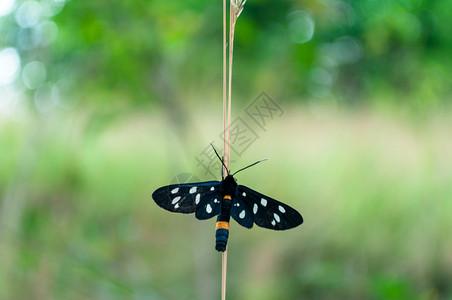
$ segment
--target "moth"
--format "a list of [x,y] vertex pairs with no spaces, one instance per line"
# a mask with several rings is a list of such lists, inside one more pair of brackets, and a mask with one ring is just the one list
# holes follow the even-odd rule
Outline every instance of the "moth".
[[261,160],[237,171],[231,175],[223,160],[212,145],[212,147],[227,173],[227,176],[221,181],[209,181],[193,183],[174,184],[161,187],[153,192],[152,197],[158,206],[168,211],[187,214],[194,213],[197,219],[204,220],[217,216],[216,229],[216,240],[215,249],[221,252],[226,250],[229,233],[229,222],[231,217],[242,226],[248,228],[252,228],[254,223],[258,226],[274,230],[284,230],[296,227],[303,223],[303,219],[301,215],[298,211],[287,205],[243,185],[238,185],[234,175],[264,160]]

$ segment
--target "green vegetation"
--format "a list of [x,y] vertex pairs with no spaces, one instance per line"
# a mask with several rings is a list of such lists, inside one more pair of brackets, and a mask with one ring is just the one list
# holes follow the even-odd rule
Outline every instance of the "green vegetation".
[[[305,109],[294,109],[277,122],[232,165],[234,169],[265,155],[269,161],[240,175],[239,181],[289,203],[302,211],[306,221],[300,228],[285,232],[275,232],[257,228],[248,230],[232,224],[229,255],[228,299],[446,299],[452,295],[449,279],[451,275],[449,230],[452,225],[451,155],[452,145],[448,141],[452,126],[449,118],[437,114],[420,124],[404,118],[366,112],[356,114],[327,109],[328,118]],[[88,298],[133,299],[213,299],[219,295],[220,256],[214,249],[214,220],[200,222],[189,216],[171,214],[158,208],[149,197],[154,189],[169,182],[175,174],[191,171],[201,177],[203,172],[195,165],[194,158],[208,141],[198,136],[188,148],[172,130],[162,130],[170,121],[148,111],[144,113],[129,113],[127,118],[111,122],[99,130],[93,130],[83,113],[12,128],[3,124],[0,136],[2,155],[1,191],[2,195],[1,290],[8,299],[25,299],[38,294],[44,299],[83,299]],[[204,123],[217,124],[215,117],[197,114],[193,117],[200,120],[191,130]],[[207,136],[214,136],[221,124],[201,131]],[[296,135],[286,128],[298,128]]]
[[[236,30],[234,88],[235,94],[247,99],[264,90],[288,101],[326,100],[349,104],[405,102],[419,109],[435,107],[448,101],[451,89],[448,78],[452,70],[450,28],[449,23],[451,4],[448,0],[426,1],[415,0],[379,1],[374,0],[344,1],[297,0],[287,1],[254,0],[247,3]],[[58,85],[63,78],[67,83],[64,89],[66,99],[70,95],[90,99],[90,102],[124,102],[131,105],[145,102],[180,103],[187,98],[211,102],[221,94],[221,45],[222,37],[221,2],[196,0],[185,3],[162,0],[146,1],[74,1],[42,0],[43,6],[29,5],[22,9],[23,0],[17,0],[15,13],[0,17],[0,47],[18,47],[23,66],[32,61],[42,62],[46,67],[45,82]]]
[[[220,298],[220,256],[214,249],[214,220],[199,222],[191,215],[173,215],[155,206],[150,193],[182,173],[192,173],[202,180],[220,179],[204,173],[195,160],[211,141],[218,142],[222,126],[221,83],[221,2],[203,1],[40,1],[4,0],[0,6],[0,299],[121,299],[208,300]],[[230,235],[227,300],[322,299],[452,299],[452,270],[450,229],[452,225],[452,130],[449,75],[452,71],[450,30],[451,2],[410,0],[390,1],[290,1],[248,0],[237,24],[234,48],[233,119],[239,116],[248,122],[245,109],[264,90],[284,111],[265,126],[265,130],[253,126],[259,137],[240,155],[232,154],[232,170],[267,156],[270,160],[238,174],[238,181],[289,204],[304,214],[306,224],[284,233],[256,228],[248,230],[232,222]]]

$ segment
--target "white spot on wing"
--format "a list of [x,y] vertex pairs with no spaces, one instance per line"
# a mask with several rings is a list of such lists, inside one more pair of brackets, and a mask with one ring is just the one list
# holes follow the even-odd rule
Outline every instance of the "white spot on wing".
[[199,204],[200,200],[200,194],[198,193],[195,198],[195,204]]
[[179,208],[179,203],[176,203],[174,207],[175,209]]
[[282,207],[280,204],[278,207],[278,208],[281,213],[285,213],[287,211],[283,208],[285,207]]
[[178,196],[176,197],[172,200],[171,204],[176,204],[181,198],[182,197]]
[[263,198],[261,198],[261,203],[265,208],[267,204],[267,200]]
[[177,187],[171,190],[172,195],[173,194],[177,193],[179,190],[179,188]]
[[245,210],[242,210],[240,214],[239,213],[239,218],[243,219],[244,218],[246,213],[245,214]]
[[275,219],[274,221],[273,219],[271,223],[274,227],[276,224]]
[[278,214],[274,213],[274,216],[275,220],[279,223],[280,222],[280,218]]
[[258,209],[258,205],[255,203],[253,207],[253,213],[256,214]]
[[211,187],[210,191],[214,191],[215,189],[215,187]]
[[214,199],[214,203],[219,203],[218,199]]
[[246,196],[246,193],[244,192],[243,191],[242,196]]
[[189,191],[190,194],[192,194],[196,192],[197,191],[197,187],[195,186],[196,187],[192,187]]
[[212,211],[212,206],[211,208],[210,204],[207,204],[206,208],[206,212],[210,214]]

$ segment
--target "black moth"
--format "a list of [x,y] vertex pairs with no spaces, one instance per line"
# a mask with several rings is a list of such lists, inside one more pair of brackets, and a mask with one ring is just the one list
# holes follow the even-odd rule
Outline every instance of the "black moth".
[[165,186],[157,189],[151,196],[159,206],[169,211],[188,214],[194,212],[197,219],[204,220],[218,215],[216,226],[216,250],[223,252],[226,248],[229,231],[229,221],[231,216],[241,225],[247,228],[252,228],[254,223],[261,227],[276,230],[284,230],[293,228],[303,223],[303,218],[299,212],[287,205],[253,190],[243,185],[238,185],[233,175],[262,161],[259,161],[240,170],[231,175],[214,147],[215,153],[223,164],[228,174],[222,181],[210,181],[194,183],[176,184]]

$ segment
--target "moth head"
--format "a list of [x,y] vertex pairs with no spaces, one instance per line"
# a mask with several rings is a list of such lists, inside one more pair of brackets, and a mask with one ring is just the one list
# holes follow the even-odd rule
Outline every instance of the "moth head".
[[230,183],[236,183],[237,181],[238,180],[231,175],[227,175],[224,179],[225,182]]

